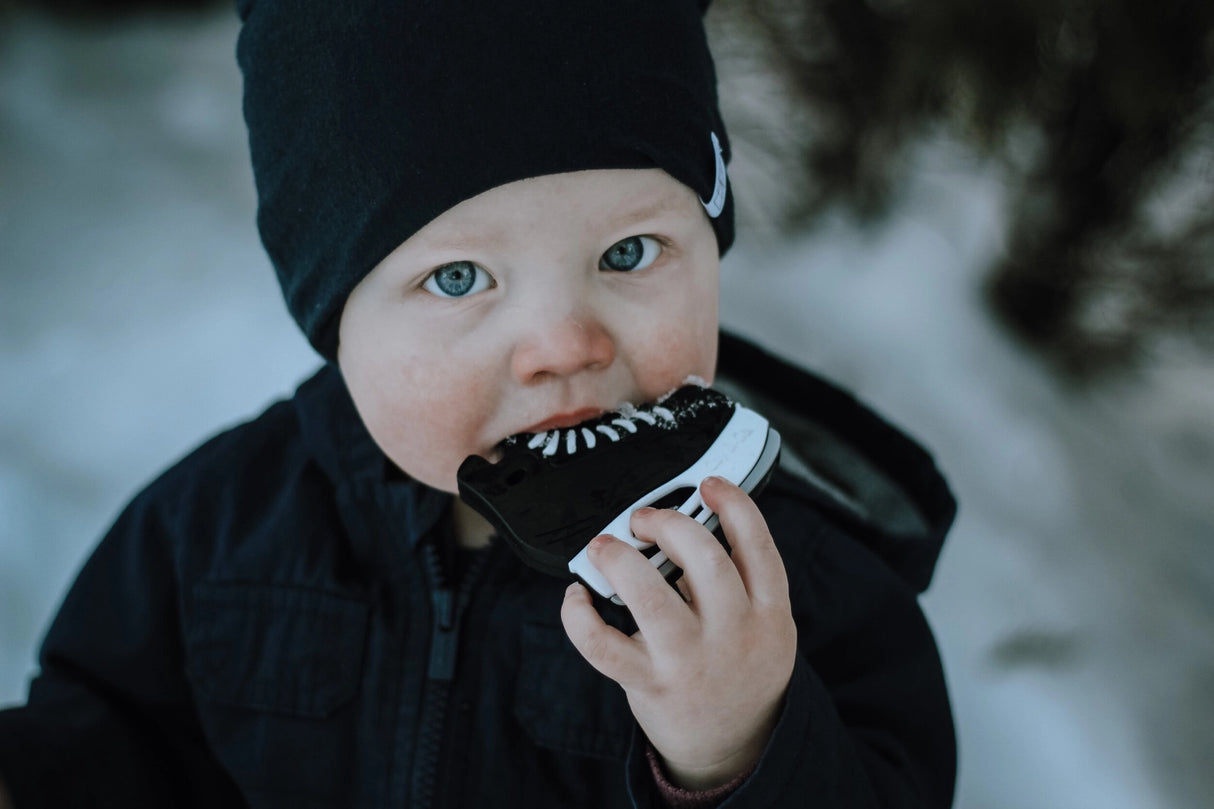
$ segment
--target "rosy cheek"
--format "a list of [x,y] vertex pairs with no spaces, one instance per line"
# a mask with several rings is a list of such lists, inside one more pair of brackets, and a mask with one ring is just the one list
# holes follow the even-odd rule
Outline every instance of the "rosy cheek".
[[661,350],[652,355],[640,381],[644,392],[649,396],[659,396],[683,384],[689,376],[698,376],[710,384],[715,374],[716,342],[717,334],[715,320],[711,323],[698,323],[686,328],[679,328],[669,325],[656,331],[652,339],[652,345],[661,346]]

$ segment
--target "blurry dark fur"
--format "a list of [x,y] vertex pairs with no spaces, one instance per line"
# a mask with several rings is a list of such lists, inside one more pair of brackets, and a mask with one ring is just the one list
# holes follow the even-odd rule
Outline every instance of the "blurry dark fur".
[[[842,200],[865,220],[880,217],[899,185],[906,149],[925,133],[946,129],[986,155],[1006,160],[1011,175],[1019,184],[1005,257],[990,270],[988,292],[994,311],[1018,336],[1078,378],[1131,365],[1163,341],[1176,339],[1214,348],[1214,4],[1207,0],[845,0],[716,0],[708,19],[721,75],[724,112],[736,145],[738,204],[743,229],[790,231],[805,227],[825,205]],[[736,100],[749,84],[767,98]],[[786,178],[804,176],[794,194]],[[748,197],[745,182],[759,186]]]

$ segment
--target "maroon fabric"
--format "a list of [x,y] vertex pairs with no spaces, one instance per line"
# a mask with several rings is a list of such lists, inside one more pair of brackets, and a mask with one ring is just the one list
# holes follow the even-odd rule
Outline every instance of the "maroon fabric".
[[663,800],[669,809],[714,809],[745,781],[753,771],[753,767],[725,784],[714,788],[703,790],[689,790],[676,786],[669,781],[663,769],[658,755],[652,746],[648,746],[646,753],[654,779]]

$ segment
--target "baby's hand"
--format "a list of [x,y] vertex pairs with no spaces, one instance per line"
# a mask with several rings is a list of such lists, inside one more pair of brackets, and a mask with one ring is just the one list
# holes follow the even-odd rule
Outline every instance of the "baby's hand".
[[578,583],[568,588],[561,617],[571,642],[593,667],[622,686],[637,721],[661,757],[673,782],[687,789],[703,789],[726,783],[755,765],[771,734],[794,666],[797,628],[792,618],[785,569],[763,517],[746,492],[719,478],[708,478],[700,487],[705,504],[716,512],[732,549],[732,558],[705,527],[675,510],[642,509],[633,515],[630,527],[637,538],[656,543],[685,571],[679,583],[684,600],[637,549],[611,537],[598,537],[590,544],[591,559],[628,606],[639,629],[631,638],[604,623],[593,607],[587,589]]

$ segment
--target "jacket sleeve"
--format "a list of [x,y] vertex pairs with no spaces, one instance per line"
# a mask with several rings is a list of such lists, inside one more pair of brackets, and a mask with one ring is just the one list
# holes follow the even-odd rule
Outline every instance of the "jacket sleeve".
[[[951,806],[956,772],[956,751],[952,716],[937,648],[913,589],[871,552],[813,514],[802,517],[804,528],[780,543],[790,582],[794,614],[798,627],[798,655],[780,718],[759,764],[746,781],[720,804],[721,809],[792,807],[913,807],[936,809]],[[634,743],[627,766],[630,791],[638,808],[662,807],[642,746]],[[768,513],[769,524],[784,523],[788,515]]]
[[129,506],[90,557],[67,594],[40,650],[40,672],[32,681],[26,705],[0,712],[0,776],[7,783],[16,809],[44,806],[240,806],[242,801],[207,749],[200,732],[183,669],[180,612],[171,540],[146,492]]

